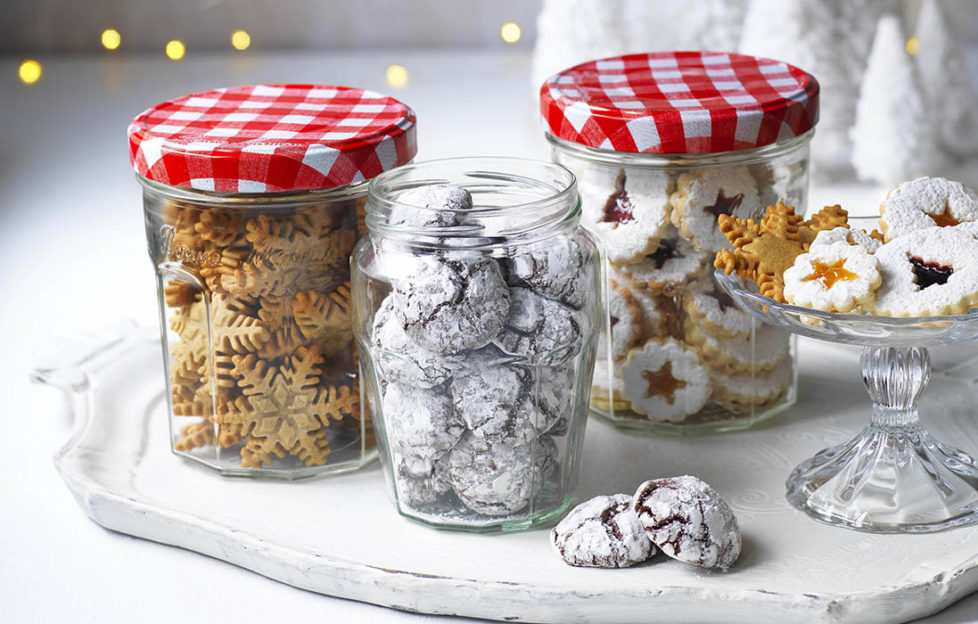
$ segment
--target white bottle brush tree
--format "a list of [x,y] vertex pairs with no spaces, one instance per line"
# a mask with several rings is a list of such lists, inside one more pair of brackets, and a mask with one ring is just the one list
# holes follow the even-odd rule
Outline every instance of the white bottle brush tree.
[[545,0],[537,21],[538,29],[532,71],[534,88],[538,89],[546,79],[557,72],[583,62],[621,54],[625,50],[622,0]]
[[880,19],[870,54],[856,110],[856,120],[851,133],[853,144],[852,162],[858,176],[863,179],[891,186],[920,175],[938,172],[943,159],[936,143],[932,115],[926,108],[924,96],[914,63],[906,49],[906,42],[898,16],[886,15]]
[[936,0],[924,0],[918,17],[916,31],[917,50],[915,58],[928,106],[935,121],[938,139],[943,147],[950,152],[962,155],[978,152],[978,117],[976,110],[978,97],[972,89],[965,68],[959,44]]

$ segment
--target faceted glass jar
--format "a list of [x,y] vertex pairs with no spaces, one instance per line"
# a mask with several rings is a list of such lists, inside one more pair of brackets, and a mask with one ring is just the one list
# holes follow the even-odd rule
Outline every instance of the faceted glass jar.
[[167,186],[139,177],[144,189],[144,213],[150,257],[156,269],[167,382],[173,452],[228,474],[291,479],[357,469],[377,455],[369,417],[361,413],[361,395],[351,326],[350,255],[362,231],[366,184],[328,190],[270,194],[215,194]]
[[[759,219],[767,206],[780,201],[795,206],[798,214],[806,212],[811,131],[799,137],[755,149],[712,154],[643,154],[594,149],[548,135],[554,160],[572,170],[577,176],[583,204],[584,226],[592,230],[603,250],[605,314],[591,394],[591,410],[624,428],[651,430],[663,433],[688,433],[745,429],[774,415],[795,401],[794,338],[787,332],[756,321],[723,292],[712,276],[715,252],[729,245],[716,225],[720,213]],[[657,219],[657,224],[641,229],[642,218]],[[619,227],[626,220],[631,229]]]
[[[400,514],[433,527],[486,532],[525,529],[561,515],[570,503],[579,468],[600,317],[600,262],[595,241],[579,226],[580,203],[573,175],[561,166],[543,162],[498,158],[462,158],[410,165],[380,175],[371,182],[367,216],[369,235],[358,244],[353,259],[354,327],[367,399],[375,424],[390,495]],[[415,187],[445,183],[464,187],[471,195],[473,208],[452,211],[444,207],[423,210],[400,201],[404,192]]]

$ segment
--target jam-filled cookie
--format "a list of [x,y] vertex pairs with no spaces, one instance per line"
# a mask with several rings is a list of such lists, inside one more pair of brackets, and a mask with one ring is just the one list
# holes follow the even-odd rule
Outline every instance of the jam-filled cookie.
[[933,227],[900,237],[883,245],[875,254],[880,266],[883,283],[876,293],[874,313],[881,316],[910,317],[965,313],[978,303],[978,245],[975,238],[962,229]]
[[707,333],[720,338],[748,338],[752,325],[752,317],[737,305],[731,296],[719,286],[713,278],[709,277],[703,280],[694,288],[687,291],[683,297],[683,308],[687,317],[686,322],[696,323]]
[[647,288],[650,292],[669,296],[677,294],[686,288],[690,281],[703,274],[709,267],[710,253],[696,250],[689,242],[681,238],[669,237],[661,240],[657,248],[637,263],[619,265],[616,269],[634,285]]
[[642,319],[642,310],[632,294],[631,290],[624,284],[612,278],[608,280],[607,299],[606,305],[610,319],[610,341],[607,335],[607,327],[603,328],[599,338],[597,350],[597,358],[609,358],[616,362],[624,358],[630,349],[636,345],[641,338],[643,332]]
[[678,228],[680,235],[689,240],[696,249],[712,252],[728,247],[728,241],[717,225],[721,214],[745,219],[758,213],[761,207],[755,182],[747,168],[741,167],[707,169],[681,174],[678,179],[676,192],[672,195],[670,201],[673,207],[672,222]]
[[829,312],[846,313],[862,307],[871,307],[875,298],[875,294],[881,283],[878,259],[861,246],[841,241],[826,245],[813,245],[807,253],[800,254],[784,273],[784,298],[791,304]]
[[716,370],[709,371],[712,390],[711,400],[715,401],[728,410],[745,414],[764,409],[780,399],[788,389],[793,375],[793,367],[789,361],[785,361],[772,371],[767,373],[745,374],[731,374]]
[[875,253],[883,243],[883,236],[877,229],[870,232],[854,227],[839,226],[832,229],[818,232],[814,240],[811,244],[810,249],[839,242],[844,242],[850,245],[857,245],[863,247],[868,253]]
[[622,368],[623,393],[629,401],[633,411],[647,416],[651,419],[663,421],[681,421],[684,417],[697,412],[703,407],[710,393],[709,376],[699,357],[676,340],[669,338],[664,340],[648,340],[643,347],[630,351]]
[[978,193],[958,182],[936,177],[922,177],[901,184],[889,192],[880,207],[880,223],[882,231],[888,241],[916,232],[924,228],[938,226],[943,227],[954,226],[964,222],[978,221]]
[[593,168],[580,182],[579,186],[582,202],[582,222],[603,241],[608,260],[617,263],[637,263],[656,249],[668,223],[669,203],[671,179],[664,173],[620,169],[616,171]]

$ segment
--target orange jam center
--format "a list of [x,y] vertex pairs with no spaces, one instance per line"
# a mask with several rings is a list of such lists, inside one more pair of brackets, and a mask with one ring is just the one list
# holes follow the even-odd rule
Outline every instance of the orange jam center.
[[948,207],[945,207],[944,212],[938,215],[931,215],[931,217],[937,226],[944,227],[949,227],[959,225],[961,222],[952,215]]
[[850,281],[858,278],[857,274],[842,268],[845,263],[845,259],[840,259],[832,263],[825,263],[817,261],[812,264],[813,269],[813,273],[807,277],[801,278],[803,282],[818,280],[822,283],[825,288],[831,288],[837,281]]
[[671,362],[666,362],[661,368],[655,371],[644,371],[643,375],[647,383],[646,398],[650,398],[654,396],[661,396],[665,398],[669,404],[673,404],[675,400],[675,392],[680,389],[685,388],[687,384],[684,380],[677,379],[673,376]]

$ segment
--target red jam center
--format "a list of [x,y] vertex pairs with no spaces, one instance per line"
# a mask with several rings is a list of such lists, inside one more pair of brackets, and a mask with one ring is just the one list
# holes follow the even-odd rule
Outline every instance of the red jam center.
[[629,197],[625,189],[625,173],[622,169],[615,181],[615,191],[608,199],[603,210],[603,222],[609,223],[620,224],[634,221],[633,210],[633,206]]
[[951,267],[945,266],[935,262],[926,262],[919,258],[911,256],[910,261],[912,265],[916,284],[922,289],[926,288],[933,285],[944,285],[955,270]]
[[731,215],[740,205],[744,197],[743,193],[735,195],[731,197],[726,197],[722,188],[718,193],[717,198],[714,204],[710,206],[704,206],[704,211],[713,214],[715,221],[722,214]]

